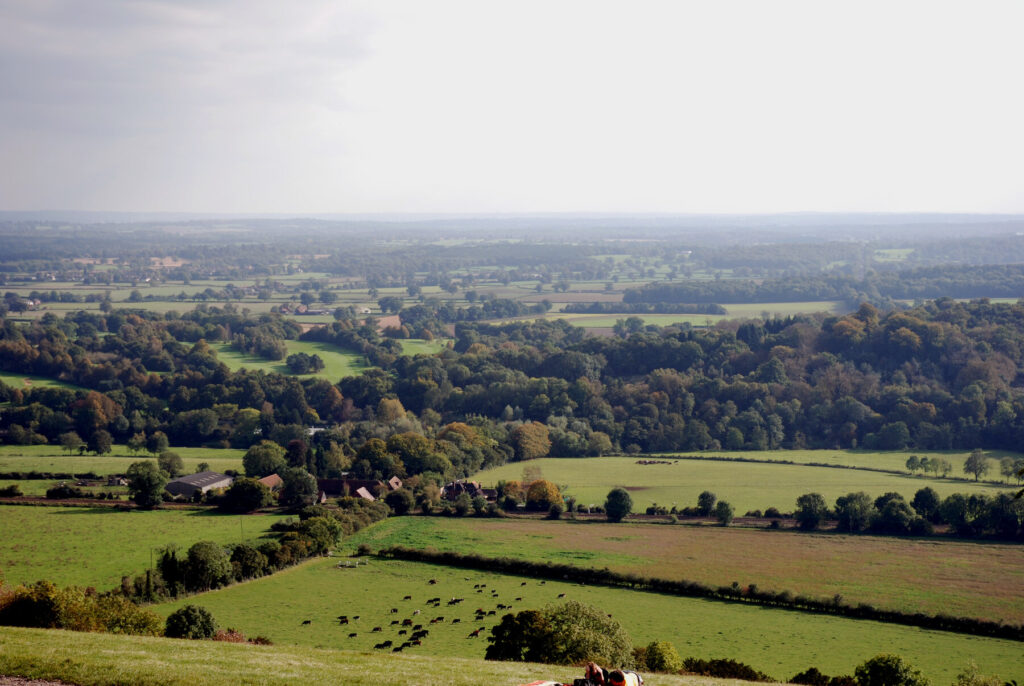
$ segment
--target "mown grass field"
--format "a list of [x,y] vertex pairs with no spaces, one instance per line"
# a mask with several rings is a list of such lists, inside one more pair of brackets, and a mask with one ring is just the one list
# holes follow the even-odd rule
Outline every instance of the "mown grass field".
[[438,338],[430,341],[422,339],[400,339],[399,342],[402,347],[403,354],[410,356],[414,356],[418,354],[424,354],[431,355],[439,352],[445,349],[453,340]]
[[52,378],[33,375],[18,374],[0,371],[0,381],[9,387],[15,389],[24,390],[28,390],[34,387],[55,387],[68,388],[76,390],[81,387]]
[[[115,683],[142,686],[293,686],[297,684],[343,684],[347,686],[415,685],[420,686],[501,686],[527,683],[543,679],[556,679],[569,683],[583,674],[578,667],[472,660],[443,656],[376,654],[285,645],[265,646],[31,629],[0,627],[0,674],[46,679],[57,679],[82,686],[108,686]],[[749,682],[700,677],[645,675],[647,686],[743,686]]]
[[864,470],[796,465],[689,460],[681,459],[670,464],[639,465],[636,461],[649,456],[631,457],[567,458],[547,458],[508,464],[478,472],[472,478],[486,485],[496,484],[500,480],[521,480],[524,468],[540,468],[542,477],[560,485],[569,486],[563,493],[575,497],[579,505],[603,504],[608,493],[614,487],[623,486],[631,493],[635,511],[642,511],[653,503],[666,506],[695,506],[700,493],[707,490],[733,505],[737,515],[774,506],[783,512],[791,512],[799,495],[811,492],[821,493],[831,507],[837,498],[850,492],[863,491],[874,497],[893,491],[901,493],[909,503],[917,489],[930,485],[944,498],[953,492],[995,494],[1008,490],[1009,486],[906,475],[896,475]]
[[[27,496],[32,496],[43,497],[48,489],[62,482],[74,485],[74,480],[59,479],[55,480],[23,479],[25,480],[0,480],[0,488],[12,485],[17,485],[23,494]],[[119,494],[124,498],[129,490],[125,487],[112,487],[102,486],[100,487],[82,487],[82,490],[89,491],[97,494],[103,492]]]
[[[370,651],[378,642],[404,640],[390,622],[411,619],[431,631],[421,646],[408,647],[403,654],[466,658],[482,658],[487,643],[484,637],[503,614],[497,604],[511,605],[514,612],[572,599],[603,609],[621,622],[637,645],[656,640],[670,640],[683,656],[732,657],[782,680],[812,665],[829,674],[851,673],[857,664],[879,653],[897,651],[934,679],[947,683],[972,659],[984,669],[1007,677],[1019,669],[1020,644],[869,622],[601,587],[592,587],[416,563],[370,559],[365,566],[341,570],[337,559],[315,560],[266,578],[154,607],[162,616],[187,603],[204,605],[222,625],[235,627],[248,635],[262,634],[281,644]],[[496,611],[481,622],[474,619],[476,608]],[[337,615],[360,616],[358,620],[340,626]],[[431,596],[443,599],[438,610],[424,604]],[[452,608],[445,603],[452,597],[466,600]],[[480,637],[468,638],[469,631],[483,627]],[[428,623],[440,615],[444,622]],[[476,584],[487,584],[477,593]]]
[[[951,451],[908,450],[896,451],[835,450],[730,451],[719,450],[702,452],[679,452],[655,454],[657,458],[685,457],[695,459],[721,457],[744,460],[791,462],[802,464],[824,464],[856,468],[906,471],[906,461],[911,455],[929,459],[940,457],[949,461],[953,468],[946,480],[974,479],[963,472],[963,465],[969,455],[969,451]],[[997,462],[1004,457],[1020,458],[1022,453],[998,450],[987,450],[983,453],[992,460],[991,470],[985,479],[991,481],[1001,479]]]
[[[321,342],[288,340],[287,344],[288,354],[305,353],[309,355],[317,354],[325,363],[325,368],[318,373],[300,376],[322,376],[334,382],[344,377],[357,375],[368,368],[363,355]],[[245,368],[251,370],[260,370],[288,375],[293,375],[284,360],[272,361],[237,351],[226,343],[215,343],[210,346],[216,350],[218,359],[223,362],[233,371]]]
[[[155,459],[151,453],[132,455],[124,445],[114,445],[112,453],[104,455],[67,455],[56,445],[20,446],[0,446],[0,472],[37,472],[86,473],[91,471],[101,475],[125,473],[132,462]],[[242,471],[242,457],[245,451],[233,449],[216,449],[173,446],[169,449],[182,457],[186,473],[192,473],[200,463],[207,462],[212,470],[222,472],[228,469]]]
[[347,543],[351,547],[365,542],[375,549],[397,545],[573,565],[646,575],[659,578],[693,580],[712,586],[757,584],[758,588],[823,598],[841,595],[848,604],[865,603],[906,612],[942,613],[1019,624],[1024,623],[1024,546],[937,539],[913,539],[702,526],[528,520],[426,517],[398,517],[358,533]]
[[44,507],[0,505],[0,566],[8,583],[19,583],[47,579],[57,583],[90,586],[103,590],[115,587],[123,575],[141,573],[150,566],[152,551],[173,544],[186,551],[195,541],[208,540],[224,544],[260,539],[282,515],[227,515],[201,510],[123,511],[110,508]]

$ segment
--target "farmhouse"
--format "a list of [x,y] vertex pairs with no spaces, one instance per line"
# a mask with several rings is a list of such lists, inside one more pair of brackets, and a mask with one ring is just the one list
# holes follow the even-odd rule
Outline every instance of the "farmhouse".
[[182,495],[190,498],[197,492],[205,493],[212,489],[229,487],[233,481],[233,477],[210,471],[205,471],[175,479],[167,483],[165,489],[173,495]]

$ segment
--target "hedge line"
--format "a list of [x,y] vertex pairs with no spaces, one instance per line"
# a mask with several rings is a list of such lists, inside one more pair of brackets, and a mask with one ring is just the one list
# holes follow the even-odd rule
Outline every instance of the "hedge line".
[[579,568],[571,565],[533,562],[504,557],[498,558],[444,551],[414,549],[403,546],[393,546],[377,552],[378,557],[424,562],[449,566],[484,570],[531,577],[632,589],[686,597],[696,597],[841,616],[974,635],[1024,641],[1024,625],[1014,625],[978,619],[880,609],[868,604],[849,605],[837,597],[828,600],[794,595],[788,591],[763,591],[752,585],[746,588],[731,586],[713,587],[690,580],[669,580],[598,569]]

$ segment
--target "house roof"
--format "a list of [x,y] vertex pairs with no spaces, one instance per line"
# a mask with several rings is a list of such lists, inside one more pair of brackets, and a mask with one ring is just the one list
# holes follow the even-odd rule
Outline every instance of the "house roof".
[[268,488],[273,489],[282,485],[283,485],[283,479],[279,475],[275,473],[264,477],[258,480],[261,483],[267,486]]
[[205,488],[226,480],[231,480],[231,477],[217,472],[209,471],[206,471],[184,476],[170,481],[169,484],[178,483],[184,484],[201,488]]

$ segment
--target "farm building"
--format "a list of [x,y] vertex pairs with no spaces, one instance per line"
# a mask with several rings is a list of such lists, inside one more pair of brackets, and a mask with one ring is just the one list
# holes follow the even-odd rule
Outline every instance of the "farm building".
[[375,500],[377,495],[382,495],[388,492],[396,490],[402,487],[402,481],[396,475],[386,481],[380,480],[369,480],[342,478],[328,478],[318,479],[318,489],[328,497],[337,497],[345,495],[358,496],[370,500]]
[[283,485],[283,480],[279,475],[275,473],[259,479],[258,481],[268,487],[272,491],[278,491]]
[[184,476],[168,482],[164,489],[173,495],[182,495],[186,497],[191,497],[197,492],[205,493],[212,489],[229,487],[233,481],[233,477],[210,471],[205,471],[194,474]]
[[449,500],[455,500],[464,493],[468,494],[471,499],[480,496],[490,501],[496,500],[497,496],[497,491],[493,489],[486,489],[481,487],[478,481],[470,481],[457,480],[445,485],[442,491],[442,498]]

